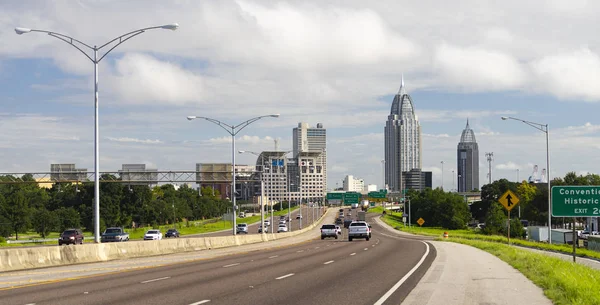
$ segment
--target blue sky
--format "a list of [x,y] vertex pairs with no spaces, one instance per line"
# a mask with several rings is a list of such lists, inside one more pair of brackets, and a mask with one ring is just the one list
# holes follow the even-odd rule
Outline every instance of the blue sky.
[[[480,183],[488,181],[484,152],[494,152],[492,179],[506,178],[515,181],[517,168],[522,180],[531,174],[534,163],[545,169],[545,134],[517,121],[501,121],[503,114],[550,125],[551,177],[562,176],[569,171],[598,173],[598,111],[600,71],[599,40],[594,32],[599,5],[585,1],[532,1],[525,4],[513,0],[495,4],[467,1],[447,6],[434,1],[379,1],[375,4],[361,1],[336,1],[325,4],[320,1],[202,1],[175,4],[162,1],[36,1],[39,5],[0,4],[0,70],[0,151],[3,157],[0,172],[48,172],[51,163],[75,163],[80,167],[93,168],[93,67],[90,61],[66,43],[39,33],[16,35],[13,28],[19,26],[62,32],[91,44],[101,44],[132,29],[178,22],[181,27],[176,31],[152,30],[119,46],[100,63],[100,97],[101,171],[117,171],[123,163],[144,163],[161,170],[191,170],[196,162],[229,162],[231,152],[229,134],[207,122],[185,120],[187,115],[203,115],[235,124],[258,115],[281,113],[281,118],[260,120],[237,135],[238,149],[257,151],[274,149],[273,139],[280,139],[281,150],[291,149],[292,130],[301,120],[313,126],[322,122],[328,133],[329,187],[333,187],[349,174],[365,179],[366,183],[381,184],[381,161],[383,154],[383,128],[402,75],[421,122],[423,137],[423,168],[434,173],[434,186],[442,185],[441,161],[444,161],[444,186],[451,189],[456,159],[456,146],[468,117],[480,146]],[[238,155],[238,163],[254,164],[252,155]]]

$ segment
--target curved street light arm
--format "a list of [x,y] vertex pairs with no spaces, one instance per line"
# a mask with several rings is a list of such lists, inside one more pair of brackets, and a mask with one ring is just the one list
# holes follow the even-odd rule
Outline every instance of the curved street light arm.
[[81,41],[67,35],[59,33],[44,30],[40,30],[32,29],[31,32],[36,32],[45,33],[51,36],[61,40],[67,43],[77,49],[89,59],[93,62],[95,62],[93,58],[90,57],[87,53],[74,43],[75,42],[80,44],[92,50],[94,50],[94,48],[87,44]]
[[[116,40],[120,40],[119,44],[132,37],[140,34],[146,31],[146,30],[157,29],[162,28],[162,26],[152,26],[154,27],[149,27],[136,30],[123,34],[113,39],[97,48],[99,50],[108,45],[116,41]],[[128,35],[133,35],[124,40],[121,40],[125,37],[130,36]]]
[[98,50],[111,43],[118,39],[120,41],[112,47],[97,60],[98,63],[114,49],[126,41],[136,36],[145,32],[144,30],[139,30],[135,32],[135,33],[128,37],[125,37],[131,33],[126,34],[114,39],[98,48],[96,49]]
[[235,127],[228,124],[215,119],[209,118],[207,117],[197,116],[194,118],[200,119],[204,119],[219,126],[225,130],[231,135],[234,136],[235,134],[233,130]]
[[271,115],[264,115],[262,116],[256,117],[248,120],[244,122],[232,127],[233,131],[234,129],[234,134],[237,135],[237,133],[249,125],[263,118],[267,117],[271,117]]
[[543,132],[546,132],[547,134],[548,126],[549,125],[529,121],[512,117],[505,117],[508,119],[517,120],[515,121],[520,121],[526,124]]

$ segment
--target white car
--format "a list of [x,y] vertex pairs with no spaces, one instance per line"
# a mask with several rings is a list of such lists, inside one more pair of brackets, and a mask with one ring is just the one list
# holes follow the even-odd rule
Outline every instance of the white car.
[[296,219],[302,219],[302,215],[298,214],[296,217]]
[[278,227],[277,233],[278,231],[278,233],[281,232],[288,232],[288,229],[286,225],[284,224],[280,224]]
[[145,233],[144,238],[144,240],[161,240],[163,236],[162,232],[159,230],[149,230]]
[[271,224],[269,219],[268,219],[264,221],[264,225],[266,226],[270,226],[270,224]]
[[336,225],[336,227],[335,225],[336,231],[338,235],[342,235],[342,231],[340,226]]

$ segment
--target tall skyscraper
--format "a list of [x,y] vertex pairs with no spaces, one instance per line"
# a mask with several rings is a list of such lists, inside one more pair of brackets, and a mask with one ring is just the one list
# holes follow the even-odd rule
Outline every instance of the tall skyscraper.
[[460,141],[457,147],[457,168],[458,188],[458,192],[467,192],[475,189],[479,189],[479,166],[478,155],[479,157],[478,147],[473,130],[470,128],[468,120],[466,126],[462,133]]
[[[308,123],[300,122],[297,127],[293,129],[293,157],[297,159],[298,166],[302,175],[302,185],[308,193],[316,194],[321,197],[325,195],[327,188],[327,154],[326,131],[321,123],[317,123],[317,128],[309,127]],[[315,185],[315,180],[321,180],[322,185]]]
[[391,191],[400,191],[406,183],[402,179],[402,173],[410,171],[413,169],[421,169],[422,159],[421,130],[419,120],[415,113],[412,99],[406,92],[402,76],[400,91],[395,96],[391,108],[384,130],[385,138],[385,183]]

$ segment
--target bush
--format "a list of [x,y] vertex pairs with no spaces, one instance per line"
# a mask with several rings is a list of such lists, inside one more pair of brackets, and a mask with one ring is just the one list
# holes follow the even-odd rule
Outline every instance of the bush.
[[0,244],[6,243],[6,239],[4,237],[0,236]]

